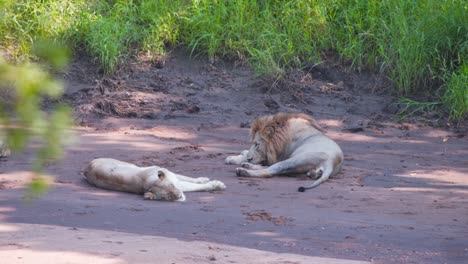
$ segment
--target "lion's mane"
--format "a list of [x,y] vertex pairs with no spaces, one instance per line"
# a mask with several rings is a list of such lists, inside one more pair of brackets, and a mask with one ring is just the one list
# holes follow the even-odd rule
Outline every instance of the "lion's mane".
[[268,165],[272,165],[280,160],[287,146],[291,145],[293,134],[292,136],[288,121],[292,119],[304,119],[312,127],[323,133],[324,131],[311,116],[299,113],[292,114],[288,113],[279,113],[277,114],[258,118],[253,121],[250,133],[252,142],[257,132],[258,132],[265,144],[266,150],[265,154]]

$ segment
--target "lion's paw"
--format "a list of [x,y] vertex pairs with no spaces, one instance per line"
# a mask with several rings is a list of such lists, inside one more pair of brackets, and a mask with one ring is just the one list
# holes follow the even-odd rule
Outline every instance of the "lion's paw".
[[247,158],[248,150],[244,150],[238,155],[234,156],[230,156],[226,157],[225,162],[227,164],[234,164],[238,165],[247,160]]
[[320,178],[323,174],[323,172],[322,168],[318,168],[314,171],[310,171],[306,173],[308,174],[305,174],[312,179],[316,179]]
[[257,170],[265,168],[264,166],[256,164],[254,164],[247,162],[243,162],[240,164],[242,168],[253,170]]
[[241,163],[238,161],[242,159],[242,157],[241,156],[227,156],[225,160],[225,164],[237,164]]
[[236,175],[240,177],[246,177],[250,176],[248,172],[249,171],[244,168],[236,168]]
[[196,183],[206,183],[210,181],[210,179],[206,177],[199,177],[197,178],[196,179]]
[[226,189],[226,185],[222,182],[217,180],[214,180],[210,182],[213,189],[214,190],[222,190]]
[[243,162],[239,165],[243,168],[245,168],[249,169],[250,168],[252,164],[248,162]]

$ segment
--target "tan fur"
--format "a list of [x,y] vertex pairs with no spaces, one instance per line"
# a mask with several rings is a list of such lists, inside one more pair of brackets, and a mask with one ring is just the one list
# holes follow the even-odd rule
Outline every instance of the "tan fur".
[[143,194],[145,199],[156,200],[181,201],[185,201],[185,197],[184,192],[201,191],[222,190],[226,188],[225,184],[217,180],[211,181],[205,177],[193,178],[177,174],[159,166],[140,167],[130,163],[108,158],[100,158],[91,161],[84,173],[87,180],[91,184],[104,189]]
[[[325,135],[323,130],[312,117],[304,114],[295,114],[279,113],[279,114],[260,117],[253,121],[251,128],[251,147],[246,153],[245,151],[238,156],[227,157],[226,163],[233,164],[231,163],[241,164],[243,168],[236,169],[238,176],[265,177],[270,177],[275,175],[288,174],[306,174],[311,176],[318,175],[319,179],[311,185],[314,187],[340,171],[343,159],[343,155],[339,146],[332,140]],[[257,164],[267,165],[271,167],[262,167]]]

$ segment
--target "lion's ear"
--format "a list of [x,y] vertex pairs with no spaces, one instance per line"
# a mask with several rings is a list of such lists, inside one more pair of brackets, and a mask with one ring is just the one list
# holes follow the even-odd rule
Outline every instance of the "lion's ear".
[[266,127],[264,131],[264,135],[268,138],[272,138],[275,132],[275,128],[273,126],[269,126],[267,127]]

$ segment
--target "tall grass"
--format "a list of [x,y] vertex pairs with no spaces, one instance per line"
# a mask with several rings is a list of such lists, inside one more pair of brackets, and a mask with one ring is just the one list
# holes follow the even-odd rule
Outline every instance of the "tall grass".
[[275,1],[253,0],[200,0],[186,1],[142,0],[136,1],[110,0],[84,1],[80,0],[18,1],[8,0],[0,16],[0,46],[10,50],[15,56],[28,55],[30,45],[37,37],[48,37],[64,41],[77,48],[83,48],[100,63],[105,72],[111,73],[126,61],[127,57],[139,52],[154,54],[164,53],[167,45],[186,45],[193,54],[207,54],[210,58],[227,57],[249,61],[259,73],[280,73],[286,68],[297,67],[306,62],[319,62],[323,51],[333,51],[347,61],[351,61],[354,69],[375,71],[389,76],[399,94],[426,93],[435,94],[435,90],[439,89],[440,99],[451,112],[452,117],[460,119],[467,116],[467,101],[460,99],[467,89],[465,84],[468,47],[468,2],[464,0],[301,0]]
[[37,39],[51,39],[63,43],[68,39],[67,32],[72,31],[76,21],[77,14],[81,11],[87,1],[80,0],[70,1],[63,0],[61,1],[26,1],[4,0],[0,2],[0,48],[6,53],[10,55],[16,60],[27,60],[31,53],[31,48]]
[[200,51],[206,53],[211,57],[218,56],[225,56],[243,59],[248,58],[259,72],[281,71],[286,66],[297,65],[304,61],[320,60],[320,50],[326,47],[326,14],[321,1],[296,1],[272,2],[255,0],[221,1],[200,0],[194,1],[186,18],[181,40],[189,45],[192,51]]
[[331,19],[332,27],[333,46],[341,56],[351,58],[357,67],[365,67],[388,75],[401,95],[419,92],[432,93],[436,88],[441,86],[442,101],[450,111],[451,117],[462,119],[467,115],[468,101],[462,99],[461,95],[467,92],[468,84],[458,81],[467,77],[463,71],[458,70],[468,63],[468,2],[464,0],[421,1],[391,0],[382,1],[374,0],[364,1],[356,0],[354,1],[342,1],[340,5],[336,5],[334,11],[335,16]]
[[75,35],[75,41],[83,44],[85,49],[95,58],[99,61],[103,69],[107,73],[111,73],[124,63],[129,55],[142,51],[146,51],[152,54],[161,54],[165,52],[164,47],[168,44],[175,44],[179,30],[179,19],[176,12],[181,5],[182,1],[165,1],[161,0],[155,1],[131,1],[118,0],[114,1],[97,1],[89,5],[87,9],[83,9],[77,24],[77,28],[79,33]]
[[87,51],[94,57],[98,59],[106,73],[108,73],[116,69],[119,65],[123,64],[132,44],[137,42],[139,37],[141,36],[139,28],[136,27],[137,13],[136,7],[132,1],[117,1],[113,4],[106,1],[100,1],[95,3],[93,7],[96,11],[91,15],[83,13],[83,23],[80,24],[80,31],[85,32],[81,36]]
[[459,70],[458,72],[453,72],[448,75],[444,85],[445,87],[444,93],[442,97],[442,101],[445,105],[449,106],[450,112],[450,116],[452,119],[459,120],[459,122],[463,121],[466,116],[468,112],[468,64],[464,64]]
[[148,52],[152,55],[164,54],[166,45],[175,45],[178,40],[180,32],[182,17],[184,13],[185,1],[181,0],[174,0],[170,1],[162,0],[156,0],[150,1],[140,1],[138,17],[138,25],[143,26],[144,30],[142,35],[141,50]]

